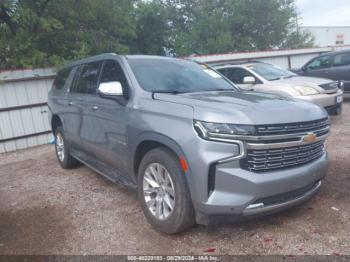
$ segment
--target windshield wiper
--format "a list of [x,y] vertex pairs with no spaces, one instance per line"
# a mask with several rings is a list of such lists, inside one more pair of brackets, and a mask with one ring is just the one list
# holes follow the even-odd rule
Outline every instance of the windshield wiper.
[[237,91],[237,89],[232,89],[234,88],[230,89],[226,89],[222,88],[223,89],[219,89],[209,90],[212,91]]
[[280,80],[282,78],[280,77],[276,77],[278,78],[273,78],[268,81],[271,81]]
[[161,93],[166,94],[171,94],[176,95],[181,93],[185,93],[186,92],[182,92],[174,90],[160,90],[156,91],[152,91],[152,99],[154,99],[154,95],[158,93],[163,94]]
[[291,75],[289,76],[284,77],[282,78],[286,79],[294,77],[294,75]]
[[221,88],[223,89],[218,89],[202,90],[194,90],[186,92],[187,93],[198,93],[209,92],[224,91],[236,92],[240,89],[227,89]]

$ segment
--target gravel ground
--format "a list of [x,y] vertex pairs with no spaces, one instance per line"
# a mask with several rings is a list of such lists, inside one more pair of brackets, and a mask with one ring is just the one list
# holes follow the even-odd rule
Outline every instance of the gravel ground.
[[313,254],[350,254],[350,124],[348,120],[350,113],[350,103],[346,103],[341,117],[332,117],[332,132],[327,144],[331,160],[328,174],[319,193],[310,201],[303,205],[275,215],[241,223],[211,227],[197,226],[187,232],[173,236],[163,235],[152,230],[143,215],[135,193],[123,189],[100,176],[86,167],[82,167],[68,171],[60,168],[54,154],[54,149],[51,145],[0,155],[0,254],[214,254],[279,254],[290,255]]

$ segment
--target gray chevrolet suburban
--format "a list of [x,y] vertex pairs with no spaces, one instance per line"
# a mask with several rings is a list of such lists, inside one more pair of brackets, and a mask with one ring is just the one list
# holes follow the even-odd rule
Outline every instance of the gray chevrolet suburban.
[[55,138],[56,153],[59,164],[64,168],[71,168],[81,162],[112,181],[137,190],[142,209],[147,219],[154,228],[165,233],[176,233],[191,227],[194,223],[207,224],[223,221],[230,221],[272,213],[298,204],[308,199],[318,191],[327,169],[327,155],[324,144],[330,130],[328,115],[325,110],[311,103],[271,94],[243,91],[212,69],[188,60],[151,56],[122,56],[114,54],[104,54],[74,62],[59,71],[49,94],[48,103],[50,109],[49,118]]

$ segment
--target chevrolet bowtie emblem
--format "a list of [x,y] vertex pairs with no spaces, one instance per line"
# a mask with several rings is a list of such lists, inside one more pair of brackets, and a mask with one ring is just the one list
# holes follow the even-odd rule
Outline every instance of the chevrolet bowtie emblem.
[[311,143],[316,141],[317,140],[317,136],[313,133],[309,133],[303,137],[303,142],[306,142]]

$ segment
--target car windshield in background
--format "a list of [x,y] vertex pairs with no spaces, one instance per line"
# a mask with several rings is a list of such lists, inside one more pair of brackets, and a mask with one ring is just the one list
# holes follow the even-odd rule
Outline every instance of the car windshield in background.
[[248,67],[250,68],[250,69],[264,78],[269,81],[277,80],[285,78],[290,78],[294,76],[295,76],[295,74],[287,70],[268,64],[255,64]]
[[183,60],[171,59],[156,59],[130,58],[128,61],[141,87],[145,90],[151,92],[170,92],[179,93],[198,92],[223,90],[236,91],[239,90],[219,74],[204,65],[202,65],[192,62]]

